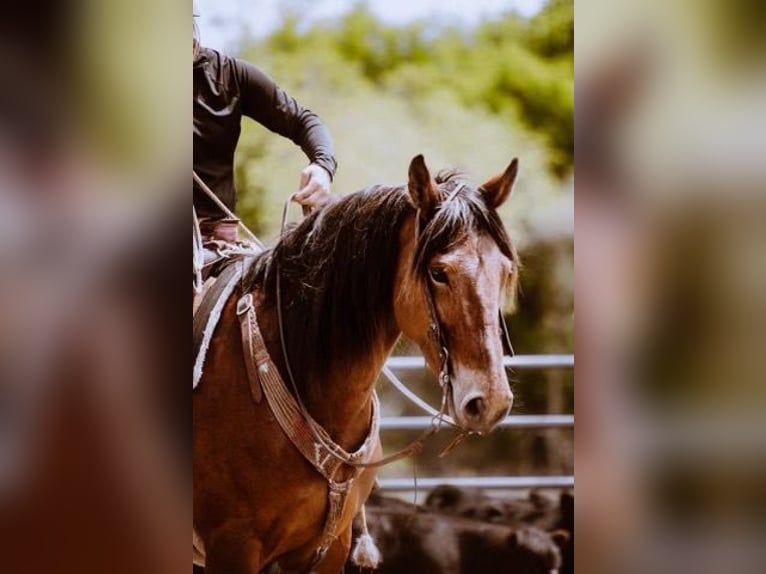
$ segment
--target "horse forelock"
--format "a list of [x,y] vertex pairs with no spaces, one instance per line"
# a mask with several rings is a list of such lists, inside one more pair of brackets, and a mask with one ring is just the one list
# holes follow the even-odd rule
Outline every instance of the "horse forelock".
[[435,179],[440,189],[440,194],[444,200],[440,203],[430,220],[426,222],[420,234],[413,261],[415,274],[423,279],[427,276],[429,262],[435,255],[448,252],[464,241],[472,234],[486,234],[495,242],[502,254],[510,260],[516,269],[519,264],[519,259],[515,248],[496,210],[488,206],[480,192],[472,186],[466,176],[462,172],[452,170],[439,172]]

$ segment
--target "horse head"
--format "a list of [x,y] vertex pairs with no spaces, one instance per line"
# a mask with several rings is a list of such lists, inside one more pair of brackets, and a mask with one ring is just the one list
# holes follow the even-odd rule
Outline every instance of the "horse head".
[[514,159],[504,173],[492,178],[476,189],[458,174],[453,173],[432,177],[422,156],[417,156],[410,164],[408,188],[410,200],[417,212],[411,226],[404,226],[402,240],[404,246],[394,304],[397,323],[404,334],[419,345],[430,367],[439,374],[445,389],[450,414],[463,429],[478,433],[487,433],[509,413],[513,400],[503,361],[501,310],[504,294],[515,287],[518,273],[518,258],[496,210],[509,198],[518,170],[518,161]]

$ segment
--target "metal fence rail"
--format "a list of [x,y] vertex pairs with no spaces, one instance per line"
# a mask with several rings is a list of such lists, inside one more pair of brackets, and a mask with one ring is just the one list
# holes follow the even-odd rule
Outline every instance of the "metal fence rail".
[[[570,369],[574,367],[574,355],[517,355],[512,357],[506,356],[504,360],[505,366],[509,368],[522,369]],[[418,356],[399,356],[397,357],[391,357],[386,361],[386,365],[393,370],[421,370],[425,368],[425,358]]]
[[[568,476],[506,476],[504,477],[433,477],[417,479],[417,488],[427,490],[443,484],[448,484],[459,487],[467,487],[489,489],[555,488],[570,488],[574,486],[574,476]],[[378,481],[382,489],[393,491],[415,491],[415,478],[379,478]]]
[[[552,428],[574,428],[574,415],[511,415],[498,425],[499,428],[531,429]],[[428,416],[398,416],[396,417],[383,417],[381,420],[381,429],[388,430],[424,430],[432,425],[432,418]]]
[[[488,489],[570,488],[574,487],[574,476],[478,476],[476,477],[429,477],[417,479],[417,489],[431,489],[442,484],[449,484],[460,487],[468,487]],[[574,428],[574,415],[510,415],[498,426],[502,428],[525,429],[563,428]],[[517,369],[574,369],[574,355],[518,355],[513,357],[505,357],[505,367]],[[381,421],[381,430],[424,430],[432,424],[432,418],[427,416],[398,416],[396,417],[383,417]],[[391,370],[406,371],[415,371],[422,370],[426,367],[424,358],[415,356],[389,358],[386,364]],[[385,490],[402,492],[415,490],[416,484],[414,478],[379,478],[379,485]]]

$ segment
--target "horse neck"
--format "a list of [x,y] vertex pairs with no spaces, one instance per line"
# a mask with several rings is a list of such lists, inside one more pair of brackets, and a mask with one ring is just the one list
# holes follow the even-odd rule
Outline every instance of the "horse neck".
[[[357,219],[349,218],[342,224],[347,228],[333,231],[342,241],[332,251],[318,255],[312,251],[326,239],[320,236],[301,244],[298,257],[286,256],[280,273],[283,325],[291,368],[301,397],[312,416],[345,448],[353,449],[363,440],[369,427],[372,394],[376,380],[400,333],[394,317],[393,296],[401,252],[401,243],[397,236],[381,254],[363,252],[362,245],[356,247],[367,255],[357,257],[349,256],[355,249],[354,243],[363,241],[372,234],[381,231],[368,229]],[[290,385],[280,341],[275,299],[272,305],[266,305],[259,312],[263,318],[265,336],[270,343],[269,351]],[[300,296],[294,296],[302,287],[301,265],[314,260],[321,262],[327,283],[322,290],[305,289]],[[376,223],[379,227],[389,221],[382,213]],[[389,301],[375,300],[387,296]]]
[[339,361],[328,373],[322,383],[312,385],[309,394],[312,414],[345,449],[352,450],[359,446],[368,432],[371,413],[372,394],[380,372],[394,344],[398,337],[398,333],[381,335],[377,350],[367,357],[345,362]]
[[[351,360],[344,360],[341,352],[321,377],[312,375],[290,358],[290,364],[301,399],[310,414],[330,435],[336,442],[349,451],[355,450],[365,439],[369,430],[373,390],[380,372],[400,333],[396,332],[380,333],[376,350],[368,355]],[[275,309],[264,307],[258,313],[268,352],[278,368],[289,389],[291,384],[280,342],[279,327]],[[287,331],[302,326],[291,322],[286,322],[283,328]],[[318,340],[317,345],[324,344]]]

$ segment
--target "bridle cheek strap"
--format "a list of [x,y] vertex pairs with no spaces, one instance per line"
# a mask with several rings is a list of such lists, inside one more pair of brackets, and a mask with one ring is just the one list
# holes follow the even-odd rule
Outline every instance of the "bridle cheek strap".
[[[440,323],[431,286],[426,277],[424,283],[425,297],[429,314],[429,334],[433,341],[440,361],[438,377],[438,382],[443,391],[442,406],[445,408],[452,396],[452,389],[450,359],[446,338]],[[415,238],[414,249],[417,251],[424,223],[420,209],[417,209],[415,220]],[[462,185],[457,187],[447,199],[449,201],[462,189]]]

